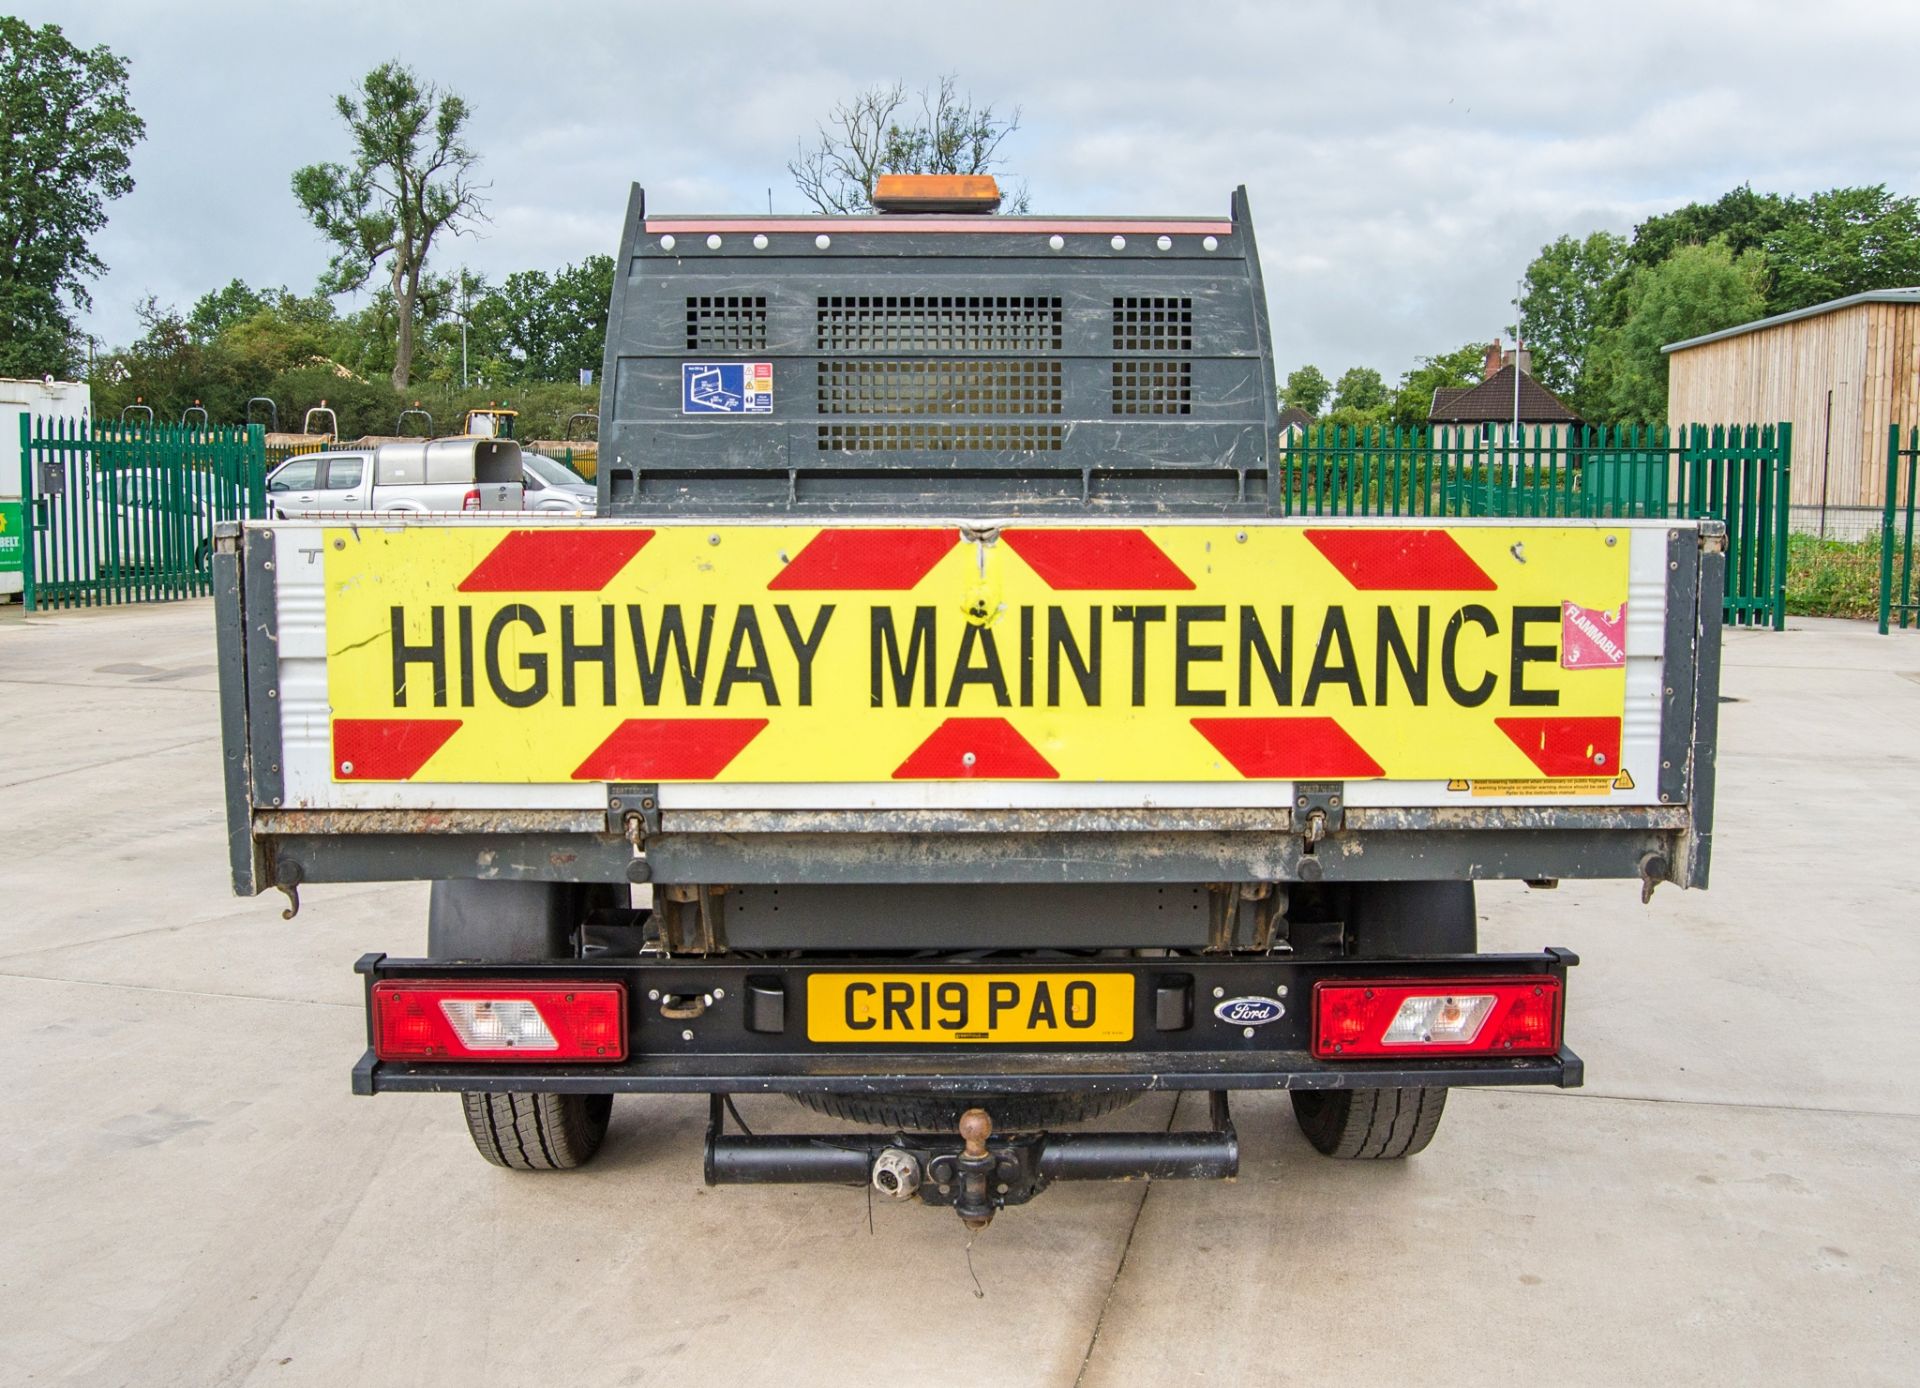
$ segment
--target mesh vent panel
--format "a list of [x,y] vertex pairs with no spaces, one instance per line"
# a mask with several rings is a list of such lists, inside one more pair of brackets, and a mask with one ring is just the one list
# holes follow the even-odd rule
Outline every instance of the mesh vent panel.
[[1063,412],[1062,366],[1057,361],[1015,360],[880,361],[872,360],[821,361],[817,366],[817,410],[821,415],[874,414],[939,415],[1007,415],[1058,414]]
[[1111,412],[1116,415],[1187,415],[1192,410],[1192,365],[1187,361],[1127,360],[1112,362]]
[[944,423],[877,423],[818,426],[818,448],[824,452],[893,452],[897,451],[950,452],[1056,451],[1062,447],[1065,427],[1055,424],[997,423],[948,424]]
[[1115,351],[1165,352],[1172,351],[1187,352],[1193,349],[1192,299],[1187,297],[1118,297],[1113,299],[1112,320],[1112,344]]
[[988,353],[1057,351],[1062,347],[1063,323],[1062,301],[1059,297],[878,295],[820,297],[816,309],[816,347],[823,352],[963,351]]
[[765,296],[689,296],[686,300],[686,346],[689,351],[729,354],[741,354],[766,350],[767,344],[767,313]]

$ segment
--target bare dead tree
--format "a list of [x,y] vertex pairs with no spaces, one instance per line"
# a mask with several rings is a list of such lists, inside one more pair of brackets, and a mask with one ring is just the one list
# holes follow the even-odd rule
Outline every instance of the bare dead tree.
[[[1020,128],[1020,107],[1003,118],[991,104],[976,105],[971,96],[959,93],[957,76],[950,74],[912,95],[902,82],[872,87],[835,106],[817,130],[817,141],[810,150],[803,142],[788,169],[798,189],[819,212],[840,215],[872,211],[871,191],[878,175],[889,173],[990,174],[1002,167],[1002,144]],[[1003,190],[1002,213],[1025,213],[1030,204],[1024,183]]]

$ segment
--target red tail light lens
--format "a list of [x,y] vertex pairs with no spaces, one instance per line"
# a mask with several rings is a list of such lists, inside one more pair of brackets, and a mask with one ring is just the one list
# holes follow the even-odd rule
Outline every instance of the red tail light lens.
[[373,985],[375,1052],[381,1060],[467,1060],[521,1063],[625,1060],[627,1053],[625,989],[620,983],[534,984],[490,980],[467,983],[424,980],[385,980]]
[[482,499],[480,490],[476,487],[468,489],[463,498],[462,505],[462,512],[476,512],[482,510]]
[[1559,1050],[1562,1026],[1561,985],[1557,977],[1537,976],[1518,979],[1483,979],[1475,978],[1318,983],[1314,995],[1313,1054],[1320,1059],[1402,1057],[1441,1054],[1520,1056],[1551,1054]]

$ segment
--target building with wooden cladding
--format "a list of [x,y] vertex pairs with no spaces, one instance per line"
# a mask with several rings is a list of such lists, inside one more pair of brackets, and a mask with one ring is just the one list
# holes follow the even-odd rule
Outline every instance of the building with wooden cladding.
[[1862,293],[1667,345],[1671,425],[1790,421],[1793,427],[1792,492],[1795,529],[1852,535],[1860,530],[1867,507],[1877,513],[1885,501],[1888,425],[1920,426],[1920,287]]

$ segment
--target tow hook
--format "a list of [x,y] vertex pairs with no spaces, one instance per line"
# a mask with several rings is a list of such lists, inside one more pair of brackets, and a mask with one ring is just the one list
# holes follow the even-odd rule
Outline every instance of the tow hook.
[[993,1129],[991,1118],[985,1110],[974,1108],[963,1112],[957,1128],[964,1144],[963,1153],[954,1161],[957,1177],[953,1206],[964,1224],[972,1233],[984,1230],[992,1221],[995,1211],[989,1184],[998,1162],[986,1146]]
[[1665,857],[1656,853],[1648,853],[1640,860],[1639,867],[1642,887],[1641,900],[1643,905],[1649,904],[1656,888],[1668,876],[1669,864]]
[[874,1162],[871,1179],[874,1189],[881,1194],[900,1201],[912,1199],[918,1191],[921,1183],[920,1161],[913,1154],[898,1148],[888,1148]]

